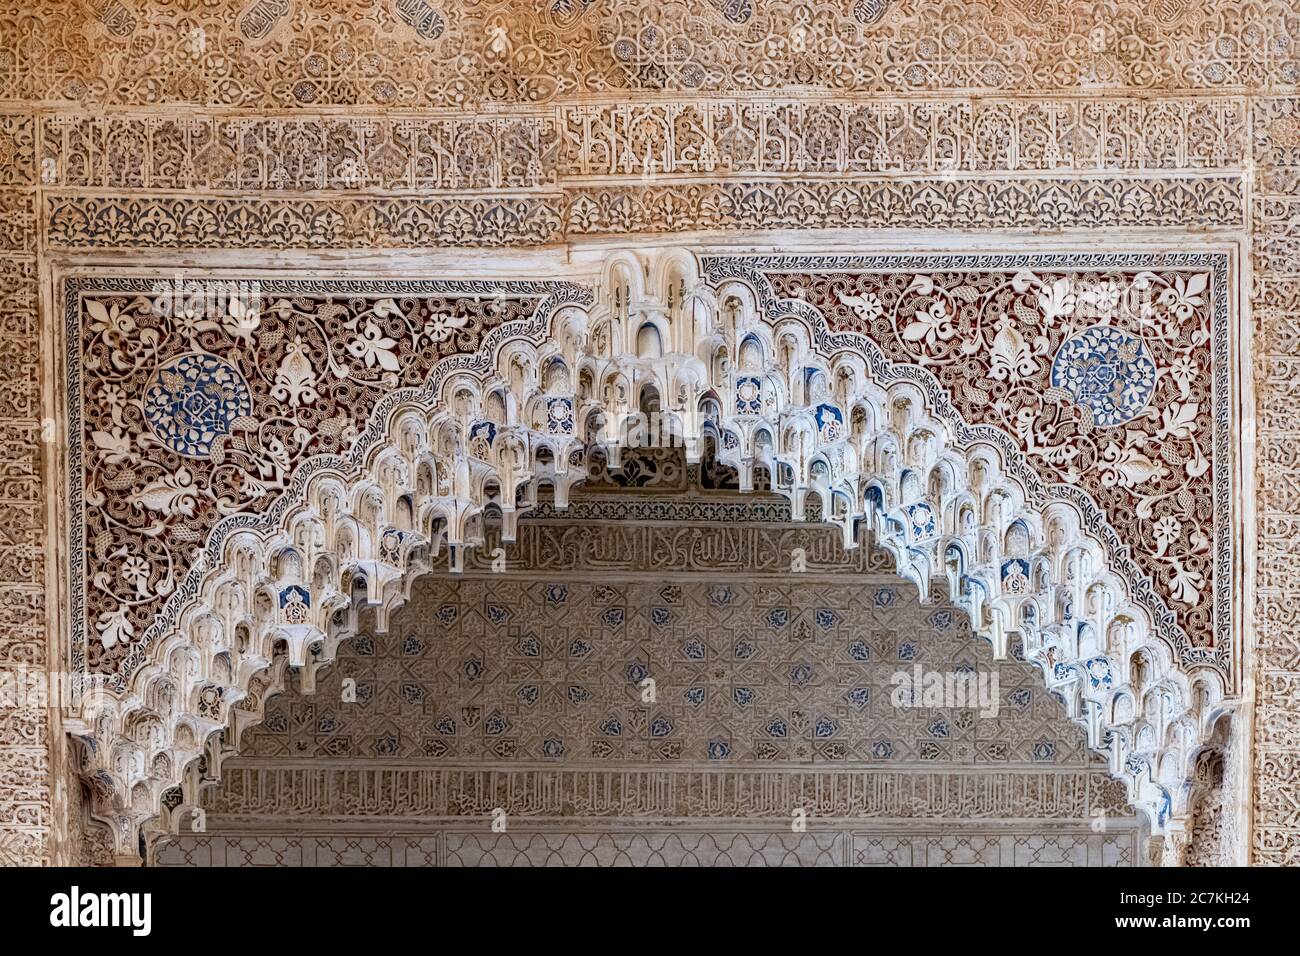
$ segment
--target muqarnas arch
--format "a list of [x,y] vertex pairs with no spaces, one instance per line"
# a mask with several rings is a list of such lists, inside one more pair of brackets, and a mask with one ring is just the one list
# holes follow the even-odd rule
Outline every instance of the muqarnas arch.
[[457,572],[467,550],[482,544],[485,514],[499,514],[507,541],[544,486],[561,509],[595,453],[612,466],[652,418],[698,462],[708,447],[751,488],[759,468],[799,516],[810,506],[853,546],[863,523],[925,597],[940,580],[1001,658],[1013,653],[1035,662],[1163,842],[1167,860],[1182,859],[1212,736],[1236,703],[1232,414],[1234,390],[1227,255],[704,257],[678,250],[608,255],[593,281],[260,281],[255,304],[233,296],[216,312],[143,280],[66,278],[71,663],[87,691],[72,720],[96,817],[110,826],[118,853],[132,853],[144,829],[172,826],[294,666],[306,688],[355,624],[359,604],[375,607],[379,628],[436,560]]

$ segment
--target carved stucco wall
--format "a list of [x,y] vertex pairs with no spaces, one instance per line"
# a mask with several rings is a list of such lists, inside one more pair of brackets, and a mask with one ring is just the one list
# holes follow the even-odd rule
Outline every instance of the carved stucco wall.
[[[522,14],[516,5],[265,2],[206,6],[117,0],[106,4],[25,3],[0,11],[0,187],[4,325],[4,630],[0,657],[7,666],[43,666],[66,656],[58,593],[49,594],[55,506],[41,489],[56,486],[54,408],[53,315],[36,309],[52,267],[93,251],[150,250],[181,264],[190,248],[296,249],[530,244],[612,233],[779,228],[1025,229],[1126,228],[1182,225],[1249,241],[1257,410],[1258,505],[1258,558],[1243,597],[1257,602],[1255,645],[1247,647],[1245,692],[1256,692],[1252,756],[1236,770],[1252,779],[1255,860],[1296,863],[1300,825],[1294,800],[1300,756],[1295,714],[1300,668],[1294,552],[1300,503],[1293,393],[1300,352],[1300,266],[1296,240],[1300,142],[1295,9],[1287,3],[829,3],[804,6],[733,4],[555,4]],[[35,710],[6,712],[0,768],[12,798],[3,808],[5,858],[35,861],[66,857],[60,720]]]
[[[333,658],[332,609],[350,603],[352,574],[365,575],[369,600],[383,600],[434,540],[471,547],[484,490],[499,486],[507,518],[539,480],[567,490],[591,458],[573,436],[594,410],[618,418],[620,396],[650,383],[684,422],[702,419],[745,482],[757,461],[778,478],[771,486],[797,503],[815,489],[821,515],[851,534],[855,514],[868,521],[919,588],[945,578],[1002,657],[1013,626],[1033,659],[1156,826],[1185,838],[1195,758],[1208,732],[1235,672],[1229,574],[1233,565],[1230,256],[703,257],[711,281],[741,278],[763,304],[780,294],[807,296],[758,311],[725,294],[715,303],[694,280],[694,256],[623,253],[604,259],[598,296],[562,282],[364,283],[264,281],[270,308],[201,313],[143,295],[140,280],[71,278],[59,286],[68,309],[70,468],[73,664],[136,689],[130,701],[82,720],[83,776],[96,782],[96,816],[112,821],[119,853],[139,844],[134,831],[167,805],[196,798],[187,767],[216,726],[260,719],[262,693],[247,698],[248,681],[271,662],[276,640],[288,640],[293,664],[315,666],[306,651],[322,640],[321,663]],[[357,471],[309,452],[332,450],[357,432],[391,382],[419,381],[432,361],[483,340],[486,357],[448,355],[399,424],[366,428],[364,440],[397,441]],[[656,312],[669,353],[658,359],[625,354]],[[284,526],[282,490],[292,474],[311,504]],[[944,421],[910,420],[916,381]],[[487,361],[497,362],[499,384],[480,388],[461,375]],[[518,341],[499,354],[488,343],[522,332],[549,351]],[[406,393],[383,394],[372,421],[382,422]],[[728,358],[687,356],[712,341]],[[1002,479],[990,446],[1017,478]],[[689,449],[704,439],[692,427],[683,433]],[[262,544],[250,530],[284,531]],[[573,325],[590,307],[592,328]],[[433,432],[419,422],[431,404]]]
[[[964,613],[943,601],[922,605],[914,585],[890,573],[891,560],[866,546],[848,552],[833,530],[759,518],[780,504],[731,499],[731,521],[708,521],[720,498],[662,497],[685,471],[680,456],[635,459],[643,511],[659,512],[659,521],[629,520],[623,495],[574,501],[584,519],[526,518],[499,574],[485,555],[456,580],[440,569],[424,577],[379,634],[371,611],[309,696],[293,690],[269,703],[264,724],[250,729],[204,797],[203,832],[161,839],[152,856],[161,865],[520,865],[706,864],[751,865],[1137,865],[1144,862],[1142,834],[1122,791],[1033,668],[1016,660],[994,663],[990,646],[974,637]],[[897,705],[893,677],[920,672],[972,673],[985,681],[984,706]],[[807,554],[808,571],[791,575],[787,564],[795,547]],[[807,813],[807,831],[790,829],[796,808]],[[491,830],[497,808],[508,813],[505,833]],[[644,702],[641,681],[655,679],[655,702]],[[648,479],[644,462],[668,464]]]

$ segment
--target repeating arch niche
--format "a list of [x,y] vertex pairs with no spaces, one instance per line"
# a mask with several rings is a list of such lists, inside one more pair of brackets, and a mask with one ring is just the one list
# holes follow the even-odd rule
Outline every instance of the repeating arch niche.
[[561,509],[595,453],[617,468],[621,450],[657,419],[658,435],[682,442],[689,462],[699,461],[707,442],[750,490],[760,469],[800,516],[811,501],[852,547],[863,522],[925,596],[941,581],[1001,659],[1015,651],[1039,665],[1045,682],[1108,760],[1156,835],[1185,833],[1197,793],[1197,761],[1216,722],[1230,706],[1217,673],[1184,673],[1069,501],[1033,508],[996,447],[988,443],[958,444],[952,424],[935,418],[917,384],[898,380],[884,389],[871,378],[862,348],[822,349],[813,308],[794,313],[762,307],[756,284],[738,279],[707,284],[690,253],[677,249],[646,257],[627,251],[609,256],[599,275],[594,305],[559,307],[541,341],[510,340],[496,350],[482,375],[461,371],[446,376],[433,403],[408,402],[388,411],[378,440],[351,470],[320,468],[275,525],[231,531],[176,628],[159,642],[124,698],[99,690],[84,701],[81,774],[91,785],[94,815],[109,825],[118,853],[133,853],[143,828],[174,826],[219,772],[221,760],[295,667],[306,691],[355,623],[359,604],[374,607],[379,629],[435,560],[459,572],[467,550],[482,545],[485,511],[499,512],[507,541],[546,485]]

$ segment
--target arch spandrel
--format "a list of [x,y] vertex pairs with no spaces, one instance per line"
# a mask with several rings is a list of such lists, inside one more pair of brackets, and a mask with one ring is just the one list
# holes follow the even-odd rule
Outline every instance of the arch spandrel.
[[[590,292],[581,285],[556,282],[439,283],[435,294],[358,295],[337,329],[346,351],[381,383],[371,405],[352,403],[359,418],[337,424],[337,453],[284,459],[283,487],[268,503],[221,516],[140,640],[118,628],[114,638],[130,648],[98,676],[79,716],[84,775],[98,782],[98,816],[110,823],[123,851],[161,807],[193,804],[185,791],[212,777],[222,746],[257,716],[291,665],[309,688],[315,669],[331,659],[358,601],[377,608],[379,625],[406,597],[415,578],[445,553],[453,573],[482,541],[485,509],[500,510],[507,537],[546,485],[560,508],[596,453],[615,466],[620,448],[649,427],[681,441],[694,462],[710,442],[747,489],[761,470],[799,516],[811,500],[851,543],[863,522],[925,596],[941,581],[1002,659],[1016,650],[1039,668],[1158,834],[1182,831],[1191,809],[1195,761],[1216,718],[1233,703],[1228,634],[1188,632],[1107,510],[1079,485],[1045,480],[1006,430],[964,419],[936,357],[900,363],[870,333],[884,313],[858,293],[834,300],[868,325],[852,329],[770,276],[797,269],[816,276],[892,269],[912,276],[905,293],[937,300],[935,272],[987,270],[1042,301],[1037,320],[1062,307],[1053,280],[1033,289],[1030,256],[1012,272],[1013,258],[704,258],[677,251],[610,255]],[[236,384],[222,387],[214,437],[158,429],[122,450],[132,413],[121,412],[122,432],[88,429],[87,454],[141,454],[160,441],[189,461],[227,463],[232,433],[255,431],[256,388],[217,369]],[[398,328],[408,326],[416,350],[422,335],[461,336],[459,299],[524,305],[424,371],[399,361]],[[1039,270],[1165,274],[1207,276],[1207,288],[1222,295],[1213,257],[1037,258]],[[266,383],[284,408],[311,403],[310,345],[284,343]],[[1092,400],[1090,426],[1150,407],[1151,394],[1115,392],[1106,400],[1061,378],[1053,400]],[[932,305],[914,313],[897,342],[936,343],[955,338],[953,316]],[[138,510],[185,498],[161,479],[127,499]],[[1191,434],[1207,420],[1219,448],[1214,408],[1154,425]],[[1145,374],[1140,348],[1117,352],[1105,334],[1094,352]],[[178,367],[164,382],[164,405],[208,367]],[[88,621],[87,664],[105,643],[101,615]],[[85,307],[108,330],[128,306]],[[950,300],[972,306],[971,292],[947,291]],[[230,334],[257,341],[247,322]],[[80,316],[82,287],[68,301]],[[1216,330],[1196,347],[1215,348]],[[420,304],[437,296],[441,311]]]

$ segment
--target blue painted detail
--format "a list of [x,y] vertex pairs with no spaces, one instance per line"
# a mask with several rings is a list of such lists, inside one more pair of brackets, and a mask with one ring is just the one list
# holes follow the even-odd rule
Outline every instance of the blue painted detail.
[[1027,560],[1020,558],[1012,558],[1003,562],[1001,568],[1001,578],[1003,589],[1012,594],[1023,594],[1028,592],[1030,585],[1030,566]]
[[487,454],[490,450],[497,434],[497,427],[495,423],[490,421],[481,421],[472,425],[469,432],[470,453],[479,458],[487,458]]
[[252,415],[251,393],[245,377],[234,365],[217,356],[205,353],[189,353],[172,358],[158,368],[145,389],[142,402],[144,416],[155,436],[167,447],[185,456],[206,458],[219,438],[230,433],[236,419]]
[[937,526],[934,512],[930,505],[922,502],[906,506],[905,511],[908,517],[912,536],[915,539],[928,539],[935,535]]
[[760,378],[751,376],[737,377],[735,389],[735,410],[737,414],[761,414],[762,408],[762,390]]
[[730,605],[734,599],[734,592],[730,587],[718,585],[709,590],[708,599],[711,605],[715,607],[724,607]]
[[648,669],[643,663],[635,662],[630,662],[625,665],[625,674],[630,684],[637,685],[648,676]]
[[1091,686],[1095,689],[1112,687],[1113,677],[1110,661],[1106,658],[1101,656],[1092,658],[1085,662],[1085,666]]
[[300,585],[290,585],[280,590],[278,599],[280,608],[284,609],[291,603],[301,602],[305,606],[310,607],[311,602],[310,593],[306,588]]
[[1051,385],[1067,390],[1076,402],[1090,410],[1095,424],[1102,428],[1121,425],[1135,418],[1149,403],[1156,387],[1156,367],[1141,339],[1121,329],[1109,326],[1094,326],[1075,335],[1062,344],[1054,360],[1051,373]]
[[1027,688],[1020,688],[1008,694],[1007,699],[1012,706],[1022,711],[1027,709],[1032,700],[1032,692]]
[[824,443],[832,443],[843,439],[846,435],[846,430],[844,426],[844,416],[840,409],[832,405],[823,403],[815,407],[814,416],[820,441]]
[[572,400],[567,398],[551,398],[547,404],[547,419],[545,425],[547,433],[566,435],[573,433],[574,417]]

